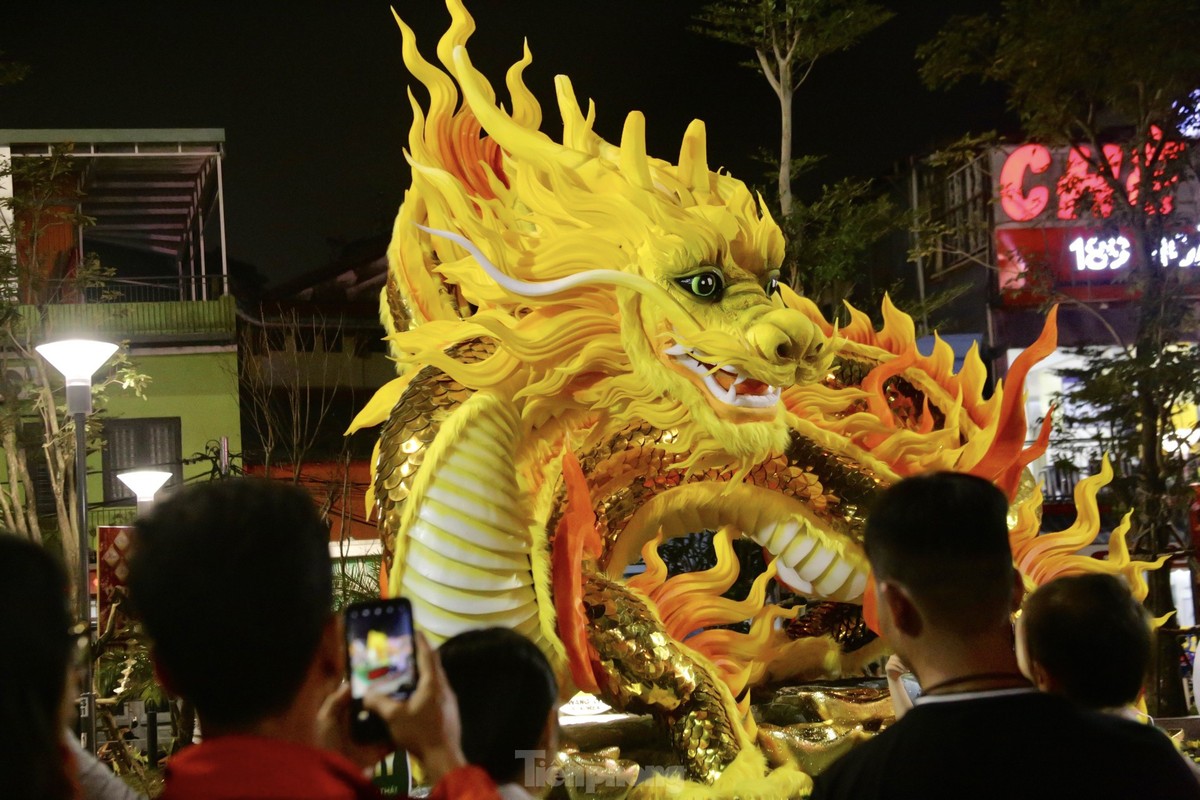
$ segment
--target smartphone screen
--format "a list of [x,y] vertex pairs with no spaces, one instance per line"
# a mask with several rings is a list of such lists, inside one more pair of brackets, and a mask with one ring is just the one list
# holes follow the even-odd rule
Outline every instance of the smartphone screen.
[[408,601],[401,597],[353,604],[346,609],[345,620],[348,670],[353,701],[351,722],[353,735],[361,741],[380,741],[388,738],[386,727],[379,718],[362,708],[361,699],[370,691],[400,698],[407,698],[415,688],[417,681],[416,657],[411,607]]

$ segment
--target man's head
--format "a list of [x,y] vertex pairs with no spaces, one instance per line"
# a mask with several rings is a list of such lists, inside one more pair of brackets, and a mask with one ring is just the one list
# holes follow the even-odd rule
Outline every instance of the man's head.
[[305,491],[287,484],[257,479],[237,479],[192,486],[164,500],[136,523],[136,548],[130,563],[130,597],[154,643],[155,663],[172,690],[194,702],[204,723],[234,729],[243,728],[288,709],[305,679],[331,616],[332,577],[328,547],[328,531]]
[[1135,701],[1140,693],[1149,663],[1151,646],[1151,632],[1145,610],[1133,597],[1125,583],[1117,577],[1103,574],[1086,574],[1055,579],[1038,589],[1027,598],[1019,625],[1018,653],[1023,671],[1042,689],[1062,694],[1076,702],[1092,708],[1119,707]]
[[[1013,610],[1015,578],[1006,522],[1008,504],[1004,495],[988,481],[965,474],[942,472],[906,479],[884,491],[868,517],[864,544],[881,600],[880,621],[889,640],[900,634],[913,636],[931,628],[952,636],[969,637],[1000,625]],[[885,604],[893,614],[883,612]]]
[[554,721],[551,716],[556,706],[558,687],[552,668],[537,646],[520,634],[505,628],[491,628],[462,633],[446,641],[439,649],[440,659],[450,684],[457,697],[462,729],[462,748],[468,762],[483,767],[497,784],[520,781],[527,760],[516,752],[553,747]]

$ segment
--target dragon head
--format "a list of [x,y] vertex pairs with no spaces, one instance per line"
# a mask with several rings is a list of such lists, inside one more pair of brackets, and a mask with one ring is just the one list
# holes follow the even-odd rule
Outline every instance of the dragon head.
[[[696,120],[686,130],[676,164],[646,155],[644,117],[636,110],[627,116],[619,146],[606,142],[593,130],[594,108],[584,114],[565,75],[557,77],[557,95],[564,131],[561,143],[540,132],[541,110],[520,79],[529,53],[507,74],[512,113],[499,106],[493,89],[470,62],[464,44],[473,27],[461,4],[449,3],[456,20],[437,48],[446,73],[423,60],[409,30],[402,21],[405,62],[431,94],[428,114],[416,102],[408,156],[414,182],[397,219],[384,317],[392,326],[393,351],[400,361],[434,364],[474,389],[505,382],[520,371],[527,416],[540,420],[569,408],[622,410],[681,432],[678,448],[695,453],[699,465],[716,458],[754,464],[785,446],[788,434],[781,389],[822,376],[831,354],[830,339],[808,317],[783,303],[777,279],[785,248],[782,233],[763,203],[741,181],[708,168],[704,124]],[[446,348],[481,335],[499,345],[486,366],[453,364]]]

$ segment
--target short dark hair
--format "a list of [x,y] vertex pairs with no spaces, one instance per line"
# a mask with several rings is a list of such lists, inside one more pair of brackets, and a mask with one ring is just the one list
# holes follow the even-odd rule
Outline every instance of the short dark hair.
[[1140,693],[1150,661],[1151,633],[1146,610],[1136,601],[1122,579],[1106,574],[1087,574],[1057,578],[1039,588],[1026,599],[1023,612],[1025,637],[1029,659],[1038,663],[1061,685],[1063,694],[1079,704],[1094,708],[1118,707],[1135,701]]
[[526,762],[516,751],[530,751],[538,746],[541,735],[558,695],[557,679],[545,656],[534,643],[521,634],[506,628],[490,628],[465,632],[446,641],[439,649],[440,660],[458,700],[462,731],[462,746],[467,762],[480,766],[499,784],[518,780]]
[[156,656],[177,692],[194,702],[203,719],[236,728],[246,726],[286,709],[300,688],[331,613],[332,581],[328,528],[319,517],[309,495],[298,487],[269,480],[238,478],[191,486],[167,498],[135,522],[135,547],[130,559],[129,596],[154,644]]
[[904,479],[883,492],[868,515],[864,546],[876,581],[894,581],[904,586],[935,622],[961,633],[970,633],[994,623],[996,617],[1008,613],[1013,589],[1013,565],[1007,525],[1008,502],[1004,494],[987,480],[963,473],[940,472]]
[[73,640],[70,636],[71,618],[68,609],[68,583],[62,568],[40,545],[0,530],[0,625],[8,655],[0,659],[0,756],[5,786],[16,788],[20,797],[71,798],[71,783],[63,753],[62,711]]

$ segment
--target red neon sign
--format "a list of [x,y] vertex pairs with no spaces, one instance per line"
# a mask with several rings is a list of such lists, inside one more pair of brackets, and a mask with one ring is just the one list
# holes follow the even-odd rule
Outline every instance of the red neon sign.
[[[1081,219],[1081,202],[1090,198],[1090,217],[1106,218],[1112,215],[1115,203],[1113,181],[1118,181],[1125,189],[1130,203],[1137,203],[1144,166],[1153,160],[1152,187],[1157,196],[1178,185],[1178,173],[1165,178],[1168,163],[1183,154],[1186,145],[1176,142],[1162,143],[1163,133],[1157,128],[1152,128],[1152,142],[1146,144],[1145,151],[1128,154],[1118,145],[1110,144],[1102,146],[1102,161],[1097,165],[1091,148],[1085,145],[1054,149],[1038,144],[1025,144],[1007,153],[998,168],[993,160],[994,174],[998,174],[996,190],[1000,208],[1008,219],[998,219],[999,224],[1032,223],[1053,207],[1055,219],[1065,222]],[[1174,196],[1167,194],[1161,197],[1158,207],[1147,207],[1147,212],[1169,214],[1174,208]]]
[[1045,173],[1051,163],[1051,155],[1049,149],[1041,145],[1023,145],[1013,151],[1005,161],[1000,173],[999,200],[1004,211],[1013,221],[1031,221],[1041,214],[1047,206],[1049,197],[1049,189],[1044,186],[1034,186],[1027,193],[1022,189],[1026,173],[1037,174]]
[[[1069,150],[1066,170],[1057,183],[1058,206],[1057,217],[1061,220],[1078,220],[1078,204],[1086,192],[1093,198],[1091,212],[1094,217],[1107,218],[1113,213],[1113,190],[1106,177],[1092,170],[1092,150],[1085,146],[1077,146]],[[1112,144],[1103,146],[1102,150],[1110,178],[1120,175],[1123,156],[1122,148]],[[1136,183],[1137,172],[1136,167],[1126,181]]]

